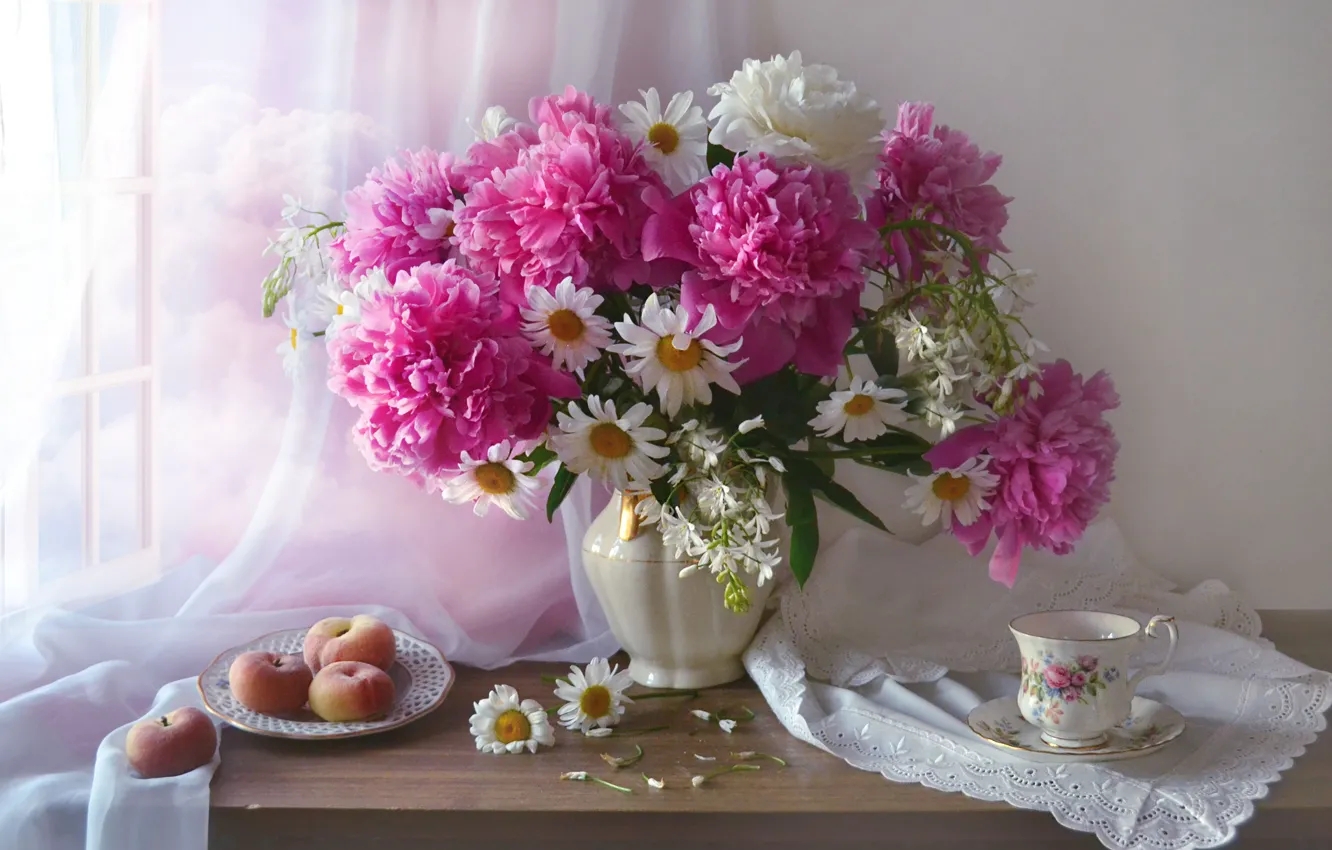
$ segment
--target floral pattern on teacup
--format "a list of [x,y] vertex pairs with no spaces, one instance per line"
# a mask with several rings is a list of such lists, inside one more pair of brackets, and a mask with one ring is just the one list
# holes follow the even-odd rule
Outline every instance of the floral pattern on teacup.
[[1101,667],[1097,656],[1081,655],[1073,659],[1057,659],[1049,652],[1041,658],[1022,658],[1021,692],[1037,700],[1032,710],[1036,717],[1045,719],[1054,724],[1059,724],[1064,712],[1064,705],[1072,703],[1087,704],[1107,686],[1121,677],[1117,667]]

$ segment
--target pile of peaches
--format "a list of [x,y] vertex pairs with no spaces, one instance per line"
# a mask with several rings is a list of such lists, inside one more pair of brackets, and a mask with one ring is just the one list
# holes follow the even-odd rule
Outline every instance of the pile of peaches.
[[372,616],[360,615],[350,618],[327,618],[313,625],[304,639],[303,655],[251,651],[240,654],[229,667],[230,688],[235,698],[250,710],[264,714],[285,715],[297,712],[307,704],[313,713],[324,720],[336,722],[359,721],[387,713],[395,699],[395,686],[387,672],[396,658],[394,631]]
[[[298,711],[308,703],[314,714],[327,721],[357,721],[388,713],[395,700],[395,686],[386,671],[396,660],[396,643],[393,629],[372,616],[360,615],[350,618],[327,618],[315,624],[306,635],[301,656],[251,650],[238,656],[228,670],[232,694],[251,711],[282,716]],[[160,717],[140,722],[130,729],[125,746],[129,764],[144,779],[179,776],[210,762],[218,744],[213,720],[196,707],[183,707]]]

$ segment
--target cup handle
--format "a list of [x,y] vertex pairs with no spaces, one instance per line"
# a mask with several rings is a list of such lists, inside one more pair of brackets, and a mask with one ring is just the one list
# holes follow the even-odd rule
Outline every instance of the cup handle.
[[1145,629],[1146,635],[1151,638],[1156,638],[1157,626],[1163,626],[1168,630],[1169,640],[1169,646],[1164,660],[1159,664],[1142,668],[1129,679],[1129,690],[1134,693],[1141,681],[1147,677],[1165,673],[1171,662],[1175,653],[1178,639],[1178,632],[1174,617],[1170,616],[1158,615],[1151,618]]

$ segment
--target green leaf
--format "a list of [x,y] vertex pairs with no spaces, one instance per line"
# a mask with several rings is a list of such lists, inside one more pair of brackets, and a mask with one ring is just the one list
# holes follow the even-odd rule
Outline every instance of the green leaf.
[[877,529],[888,532],[887,528],[881,520],[864,506],[852,492],[825,474],[812,461],[802,458],[792,458],[788,463],[788,478],[796,477],[816,495]]
[[650,487],[652,493],[657,502],[664,507],[669,504],[672,491],[672,487],[666,479],[662,478],[651,482]]
[[722,146],[709,142],[707,146],[707,167],[710,172],[717,164],[725,164],[729,169],[733,164],[736,154]]
[[544,443],[523,454],[516,458],[521,461],[526,461],[534,464],[533,473],[539,471],[557,458],[557,454]]
[[895,377],[898,373],[899,363],[899,354],[895,338],[887,329],[881,326],[874,326],[863,329],[862,333],[865,347],[865,352],[878,375]]
[[797,475],[787,474],[783,478],[787,501],[786,519],[790,534],[790,545],[789,566],[798,584],[802,587],[812,572],[819,545],[819,534],[812,494]]
[[578,477],[577,473],[570,472],[567,467],[561,465],[556,472],[547,501],[546,511],[549,522],[553,522],[554,515],[568,494]]
[[[835,462],[833,458],[829,457],[823,457],[819,458],[808,458],[825,476],[831,478],[835,473]],[[811,452],[825,452],[831,449],[830,444],[825,440],[811,436],[808,441],[808,450]]]

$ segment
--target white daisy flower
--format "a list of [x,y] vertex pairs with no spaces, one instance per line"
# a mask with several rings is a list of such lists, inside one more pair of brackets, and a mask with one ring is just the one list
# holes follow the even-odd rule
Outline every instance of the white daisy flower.
[[629,486],[630,481],[648,482],[660,476],[665,468],[656,460],[667,455],[670,451],[657,443],[667,435],[660,429],[642,425],[653,410],[647,403],[637,403],[621,416],[617,414],[613,400],[604,402],[594,394],[586,399],[589,412],[584,412],[576,402],[570,404],[568,413],[556,413],[560,433],[552,434],[550,441],[561,462],[574,473],[591,472],[598,478],[622,490]]
[[584,367],[598,357],[611,340],[609,321],[594,312],[605,300],[587,287],[575,288],[571,277],[567,277],[557,285],[553,294],[540,286],[528,286],[526,294],[530,306],[520,310],[523,320],[522,331],[542,353],[551,356],[556,367],[582,376]]
[[627,670],[619,671],[618,666],[612,667],[604,658],[595,658],[583,669],[571,665],[568,680],[560,679],[554,693],[556,697],[567,702],[558,711],[561,723],[568,729],[577,729],[585,734],[592,734],[594,726],[609,733],[609,727],[617,725],[625,710],[625,704],[633,702],[623,693],[633,682]]
[[660,174],[670,189],[677,193],[701,180],[708,173],[706,161],[708,128],[700,107],[692,106],[693,92],[687,91],[675,94],[663,112],[657,90],[651,88],[639,91],[644,103],[633,101],[620,105],[619,110],[628,120],[621,122],[623,131],[636,143],[641,143],[641,153],[652,168]]
[[470,718],[470,732],[475,736],[478,750],[496,754],[519,753],[525,750],[535,753],[539,746],[554,746],[554,735],[546,712],[536,700],[520,700],[517,690],[507,685],[496,685],[487,698],[474,703],[475,714]]
[[469,118],[468,125],[472,129],[478,140],[483,142],[492,141],[499,136],[514,128],[517,123],[516,119],[509,115],[503,106],[495,105],[486,109],[481,119],[479,128],[473,125]]
[[511,443],[505,440],[489,448],[485,458],[473,459],[466,451],[460,452],[461,462],[457,476],[442,484],[442,495],[445,500],[455,503],[473,502],[475,515],[485,516],[492,503],[514,519],[526,519],[533,495],[540,489],[539,481],[530,474],[534,464],[513,459]]
[[728,346],[719,346],[700,337],[717,324],[715,311],[710,304],[693,330],[688,331],[689,311],[683,306],[674,309],[661,306],[654,292],[644,303],[639,326],[628,317],[614,326],[626,343],[609,346],[608,350],[626,357],[626,371],[637,378],[644,388],[655,388],[667,416],[674,416],[684,404],[709,404],[713,396],[709,385],[714,383],[735,394],[740,394],[740,388],[730,373],[741,365],[729,363],[724,358],[741,347],[739,340]]
[[938,470],[927,476],[910,475],[917,483],[908,489],[906,507],[922,515],[924,523],[928,525],[942,518],[943,529],[950,529],[954,521],[963,526],[970,526],[990,505],[989,499],[999,482],[998,476],[988,471],[989,455],[971,457],[957,468]]
[[727,734],[731,734],[737,726],[737,721],[730,719],[720,719],[718,724],[722,731]]
[[294,379],[300,367],[301,351],[315,339],[307,312],[296,308],[293,301],[289,301],[283,315],[283,320],[288,330],[288,334],[277,346],[275,350],[282,358],[284,371],[287,376]]
[[708,140],[733,151],[764,152],[780,157],[819,163],[848,173],[857,185],[865,184],[877,165],[885,122],[876,102],[856,89],[852,82],[839,79],[836,69],[823,64],[804,64],[798,50],[785,57],[778,55],[765,62],[748,58],[728,82],[714,85],[707,92],[720,98],[708,116],[714,123]]
[[887,431],[889,425],[899,424],[906,419],[902,411],[906,403],[906,393],[902,390],[880,387],[867,379],[853,378],[849,390],[832,392],[830,398],[817,405],[818,415],[808,423],[823,437],[830,437],[840,433],[847,442],[875,439]]

